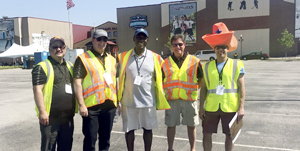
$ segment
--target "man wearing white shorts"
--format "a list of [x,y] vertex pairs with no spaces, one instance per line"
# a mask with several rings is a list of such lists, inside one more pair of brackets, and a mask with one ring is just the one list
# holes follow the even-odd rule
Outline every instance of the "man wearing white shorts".
[[[197,109],[198,91],[203,74],[201,64],[199,59],[191,55],[184,53],[185,46],[184,39],[184,35],[178,34],[171,37],[171,43],[173,54],[169,57],[165,59],[162,65],[163,71],[163,84],[165,95],[172,109],[165,111],[165,123],[168,127],[167,129],[168,151],[173,151],[173,144],[176,130],[176,126],[181,124],[187,126],[188,135],[190,146],[191,151],[195,151],[196,135],[196,130],[195,126],[199,124],[198,111]],[[182,117],[182,121],[180,121],[180,117]]]
[[[128,151],[134,151],[134,138],[135,140],[134,130],[143,129],[144,131],[143,135],[145,151],[150,151],[151,147],[153,134],[151,129],[158,128],[156,113],[156,108],[161,109],[169,109],[170,107],[163,94],[162,80],[161,77],[162,75],[160,65],[162,61],[161,57],[152,51],[147,49],[146,47],[148,39],[148,32],[144,29],[137,29],[134,35],[133,40],[135,43],[135,48],[125,52],[119,54],[119,82],[118,99],[122,104],[121,111],[123,123],[123,130],[125,133],[125,137]],[[157,105],[165,104],[165,108],[157,107]]]

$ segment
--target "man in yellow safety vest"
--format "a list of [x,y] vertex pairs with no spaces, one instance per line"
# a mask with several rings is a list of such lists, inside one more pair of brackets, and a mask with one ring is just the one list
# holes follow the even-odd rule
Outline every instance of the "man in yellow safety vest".
[[[166,58],[162,66],[163,72],[163,84],[165,95],[172,109],[165,111],[165,123],[168,127],[167,130],[168,150],[173,151],[173,144],[176,130],[176,126],[182,124],[187,126],[189,142],[190,142],[190,150],[195,151],[196,135],[196,130],[195,126],[199,124],[198,110],[197,109],[198,91],[203,74],[201,64],[199,59],[192,55],[185,54],[185,49],[184,36],[180,34],[177,34],[171,37],[171,45],[173,53],[170,57]],[[182,117],[182,120],[179,118]]]
[[101,29],[97,29],[93,34],[92,45],[93,43],[93,49],[89,50],[82,54],[78,56],[75,62],[74,69],[74,86],[76,97],[78,101],[80,114],[82,116],[83,122],[82,131],[85,137],[83,144],[83,151],[94,151],[96,142],[98,137],[99,150],[104,151],[108,151],[110,146],[110,139],[114,116],[115,116],[117,102],[116,87],[116,59],[109,54],[105,52],[105,47],[106,49],[108,39],[107,32]]
[[36,105],[36,109],[40,124],[40,130],[42,138],[41,143],[41,151],[49,151],[56,150],[56,144],[58,151],[71,151],[73,139],[74,123],[73,119],[76,105],[75,96],[73,92],[72,82],[73,80],[72,76],[73,74],[72,68],[73,64],[70,62],[64,60],[64,56],[66,52],[66,46],[63,38],[57,36],[50,39],[49,51],[50,55],[46,60],[39,63],[32,71],[32,80],[33,86],[34,98]]
[[231,135],[230,137],[229,123],[237,111],[238,113],[238,120],[242,119],[245,113],[244,110],[245,90],[244,81],[244,74],[245,74],[243,62],[239,61],[228,58],[227,53],[233,51],[237,48],[237,40],[233,34],[233,31],[229,31],[227,27],[224,23],[220,22],[213,25],[213,34],[208,34],[203,36],[202,39],[209,44],[211,48],[213,48],[216,54],[217,58],[216,60],[208,62],[203,65],[204,76],[204,80],[201,84],[200,99],[200,106],[199,115],[202,120],[203,134],[203,145],[204,151],[211,151],[212,147],[212,133],[217,133],[217,129],[219,121],[221,118],[223,132],[226,136],[225,145],[225,150],[228,151],[232,150],[233,145]]
[[135,44],[134,49],[119,54],[119,80],[118,99],[121,103],[122,107],[121,108],[123,124],[123,130],[125,133],[125,137],[128,151],[134,151],[134,131],[138,129],[143,129],[144,133],[143,134],[144,141],[145,151],[151,151],[152,139],[153,135],[151,130],[158,127],[156,113],[156,109],[169,109],[170,107],[163,94],[161,66],[162,59],[159,55],[146,48],[148,40],[148,32],[144,29],[137,29],[134,35],[133,40]]

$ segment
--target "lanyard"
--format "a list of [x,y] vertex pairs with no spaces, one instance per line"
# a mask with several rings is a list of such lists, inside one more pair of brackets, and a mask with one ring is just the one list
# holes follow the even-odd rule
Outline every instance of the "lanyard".
[[139,68],[138,63],[138,58],[136,58],[135,54],[134,56],[137,67],[138,74],[140,77],[140,70],[143,64],[147,54],[147,48],[145,54],[145,55],[143,60]]
[[[225,66],[228,60],[229,59],[227,59],[223,67],[222,68],[220,74],[218,70],[219,76],[219,84],[223,85],[222,84],[222,73]],[[215,60],[216,62],[216,67],[218,71],[217,63],[217,60]]]
[[100,63],[103,67],[105,72],[106,72],[105,61],[105,56],[103,56],[103,63],[100,58],[96,57],[99,61]]

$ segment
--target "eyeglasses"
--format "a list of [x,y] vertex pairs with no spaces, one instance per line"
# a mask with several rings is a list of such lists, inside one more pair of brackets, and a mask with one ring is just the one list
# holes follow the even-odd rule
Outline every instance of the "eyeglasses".
[[56,49],[60,48],[61,49],[65,49],[66,46],[65,45],[63,46],[52,46],[52,49]]
[[106,37],[100,37],[96,38],[97,41],[101,41],[106,42],[108,41],[108,38]]
[[215,46],[216,49],[221,49],[219,48],[224,49],[228,49],[228,46],[224,45],[219,45],[221,46]]
[[171,45],[174,47],[181,46],[179,47],[183,46],[183,43],[176,43]]
[[144,42],[147,38],[148,37],[144,37],[136,36],[137,41],[138,40],[143,40]]

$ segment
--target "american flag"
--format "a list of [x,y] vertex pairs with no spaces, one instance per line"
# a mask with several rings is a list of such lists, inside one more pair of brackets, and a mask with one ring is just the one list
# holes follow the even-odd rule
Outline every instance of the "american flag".
[[71,1],[73,0],[67,0],[67,9],[71,9],[70,8],[75,6],[75,4]]

